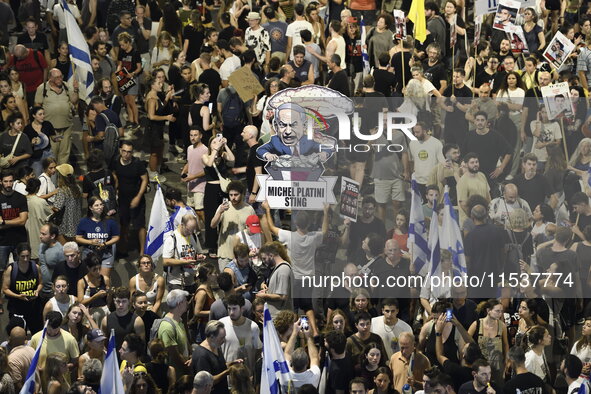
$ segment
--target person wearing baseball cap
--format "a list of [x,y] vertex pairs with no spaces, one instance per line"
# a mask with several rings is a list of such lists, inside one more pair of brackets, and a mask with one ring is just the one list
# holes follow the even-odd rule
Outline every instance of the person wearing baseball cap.
[[247,18],[249,26],[245,32],[245,44],[250,48],[254,49],[258,62],[267,66],[271,56],[270,32],[261,26],[261,15],[257,12],[249,12]]
[[66,177],[70,176],[74,174],[74,168],[69,164],[65,163],[57,166],[56,169],[59,174],[65,177]]
[[259,217],[256,215],[251,215],[247,217],[246,221],[246,225],[249,231],[250,235],[256,234],[260,234],[261,232],[261,226]]
[[101,342],[107,339],[102,330],[100,329],[92,329],[92,330],[88,332],[86,336],[88,341],[91,342]]

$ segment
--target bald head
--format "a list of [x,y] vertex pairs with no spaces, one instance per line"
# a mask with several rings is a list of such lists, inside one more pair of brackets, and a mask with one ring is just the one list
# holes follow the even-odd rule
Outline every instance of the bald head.
[[256,139],[258,132],[258,130],[256,126],[252,125],[248,125],[244,127],[243,132],[243,139],[246,141],[252,139]]
[[400,260],[402,256],[401,251],[399,244],[396,240],[392,239],[388,239],[385,244],[384,253],[388,259],[392,262],[396,262]]
[[512,184],[506,184],[504,188],[504,197],[507,203],[512,204],[516,202],[518,198],[518,189],[516,185]]
[[24,345],[26,341],[26,331],[21,327],[14,327],[11,331],[10,333],[9,342],[13,348],[14,347]]
[[49,82],[57,86],[61,86],[63,83],[63,76],[62,72],[58,69],[54,68],[50,70],[49,75]]
[[28,52],[27,48],[23,45],[19,44],[15,46],[13,50],[13,54],[18,58],[23,58],[27,56]]
[[471,213],[471,217],[474,222],[484,222],[487,216],[487,212],[486,208],[482,205],[477,205],[472,208]]
[[343,271],[346,276],[354,276],[358,274],[358,269],[356,265],[352,263],[349,263],[345,266]]

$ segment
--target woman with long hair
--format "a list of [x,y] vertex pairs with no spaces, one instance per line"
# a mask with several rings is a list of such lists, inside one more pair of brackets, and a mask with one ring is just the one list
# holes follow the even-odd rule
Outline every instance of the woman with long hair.
[[578,175],[582,177],[586,176],[587,173],[591,164],[591,138],[586,137],[581,140],[578,144],[574,152],[570,157],[568,169],[574,172]]
[[203,263],[198,270],[197,278],[199,282],[199,285],[195,293],[195,302],[193,316],[189,324],[195,326],[195,341],[199,342],[205,339],[204,333],[205,327],[209,319],[209,314],[211,306],[215,301],[216,299],[213,287],[217,287],[217,272],[214,266],[210,263]]
[[555,214],[553,209],[547,204],[543,203],[536,206],[532,213],[533,217],[533,223],[531,231],[532,237],[534,241],[535,246],[547,241],[546,230],[548,224],[554,224],[556,220]]
[[528,299],[520,299],[517,311],[519,319],[516,335],[515,333],[515,345],[522,346],[524,345],[523,341],[529,330],[536,325],[547,325],[546,321],[539,315],[538,310],[546,302],[540,298],[538,299],[530,298]]
[[544,349],[552,344],[552,338],[547,328],[537,325],[529,330],[527,334],[527,344],[529,345],[529,349],[526,353],[525,367],[526,367],[528,371],[536,375],[546,383],[550,383],[551,379],[551,372],[549,368]]
[[312,41],[318,45],[322,48],[326,48],[325,39],[325,27],[323,19],[319,16],[318,7],[318,3],[309,3],[305,10],[306,16],[306,20],[313,26],[312,37]]
[[[24,119],[28,120],[28,106],[25,98],[21,99],[18,95],[15,95],[12,89],[10,81],[7,79],[0,79],[0,102],[8,95],[12,95],[15,97],[16,105],[19,111],[24,117]],[[8,126],[6,122],[7,119],[4,117],[0,117],[0,132],[4,131],[4,129]]]
[[562,146],[554,144],[546,147],[547,159],[544,171],[544,175],[548,181],[554,193],[558,198],[558,202],[555,209],[555,214],[557,223],[561,223],[565,220],[569,220],[569,214],[565,202],[564,182],[567,171],[567,164]]
[[339,331],[343,333],[348,337],[352,332],[346,313],[340,309],[336,309],[331,311],[327,318],[324,333],[326,334],[331,331]]
[[158,314],[162,301],[166,284],[164,278],[155,272],[156,265],[150,255],[145,254],[140,256],[136,264],[138,273],[129,280],[129,289],[132,294],[136,291],[141,291],[146,295],[148,303],[148,309]]
[[95,320],[91,315],[90,312],[86,306],[79,302],[76,302],[68,308],[67,312],[64,316],[62,324],[63,329],[70,333],[76,340],[81,350],[85,348],[85,337],[91,330],[99,328]]
[[548,158],[548,148],[554,145],[562,146],[562,134],[559,123],[555,120],[550,120],[545,105],[541,104],[536,119],[531,122],[531,130],[534,138],[534,142],[532,151],[536,156],[538,160],[537,165],[538,172],[543,172]]
[[174,49],[170,58],[169,68],[167,73],[168,79],[170,85],[174,86],[174,90],[177,91],[186,88],[187,83],[183,78],[181,74],[182,67],[186,64],[186,57],[184,52],[178,49]]
[[358,363],[355,367],[355,376],[364,378],[368,385],[365,389],[374,389],[375,387],[374,378],[378,375],[378,368],[386,366],[386,355],[382,355],[380,348],[376,343],[371,343],[365,346],[363,353],[359,357]]
[[70,386],[66,378],[68,374],[68,358],[65,353],[57,352],[48,355],[46,361],[43,371],[44,393],[53,394],[65,394],[69,391]]
[[372,304],[369,293],[366,289],[362,288],[355,288],[351,291],[351,295],[349,299],[349,314],[348,318],[349,322],[355,322],[355,315],[359,312],[367,312],[373,317],[379,316],[376,310]]
[[209,102],[211,95],[208,85],[203,83],[199,83],[191,85],[191,95],[195,100],[189,110],[188,125],[197,127],[202,132],[202,141],[208,141],[212,136],[212,131],[215,125],[212,121],[211,113],[207,104]]
[[205,39],[205,30],[202,23],[202,15],[200,11],[196,9],[191,11],[190,18],[190,23],[184,27],[183,32],[184,41],[182,49],[182,52],[186,54],[186,58],[187,62],[191,63],[199,57],[201,48]]
[[[523,106],[525,95],[525,87],[519,73],[512,71],[508,73],[502,81],[496,94],[492,94],[496,99],[497,104],[503,103],[507,105],[509,110],[509,117],[513,122],[518,130],[520,130],[521,120],[521,110]],[[517,137],[517,142],[521,142],[521,139]]]
[[128,116],[128,127],[135,130],[139,129],[139,114],[136,102],[137,96],[139,92],[139,76],[142,71],[142,63],[140,55],[133,47],[133,39],[130,34],[123,32],[118,35],[117,39],[119,43],[119,47],[116,73],[125,70],[127,77],[135,81],[135,85],[128,89],[123,94]]
[[393,381],[393,376],[392,372],[390,368],[386,366],[383,366],[378,368],[375,372],[373,381],[375,388],[368,391],[368,394],[393,394],[397,392],[390,386]]
[[58,238],[59,242],[63,244],[68,241],[72,241],[76,236],[76,230],[81,218],[81,192],[74,176],[74,168],[69,164],[62,164],[56,167],[57,175],[57,192],[55,196],[55,201],[53,207],[54,212],[58,212],[62,209],[64,210],[62,222],[58,225],[59,229],[59,234]]
[[499,57],[497,53],[493,52],[492,51],[486,60],[486,64],[482,71],[478,74],[476,74],[476,78],[475,87],[480,88],[482,84],[487,83],[492,86],[498,71],[499,63]]
[[31,123],[26,126],[23,131],[30,139],[33,151],[30,161],[36,175],[37,176],[41,175],[43,171],[42,161],[46,158],[54,156],[48,139],[56,133],[51,122],[45,120],[45,110],[40,106],[34,106],[30,112],[32,120]]
[[23,132],[25,123],[24,120],[24,116],[19,112],[10,114],[6,120],[7,127],[7,131],[1,134],[0,135],[0,154],[5,157],[10,156],[7,168],[16,170],[27,165],[33,152],[31,144],[29,140]]
[[151,65],[153,70],[158,68],[162,68],[167,74],[168,72],[173,52],[176,48],[173,43],[173,39],[170,33],[166,31],[163,31],[159,33],[156,44],[153,49],[151,53]]
[[160,36],[161,32],[164,31],[169,32],[175,46],[180,48],[182,43],[182,30],[183,28],[182,23],[176,11],[176,7],[170,2],[166,2],[162,8],[162,16],[159,21],[157,36]]
[[[349,91],[356,94],[362,91],[363,73],[363,64],[362,49],[365,44],[361,40],[361,34],[359,26],[357,23],[347,23],[344,34],[343,34],[346,46],[346,63],[348,67],[349,78],[351,86]],[[315,75],[317,79],[321,75]]]
[[15,97],[21,100],[24,100],[26,96],[25,94],[26,88],[25,84],[20,80],[20,73],[14,67],[9,69],[9,80],[12,92]]
[[[206,178],[206,183],[204,195],[204,215],[206,223],[210,223],[215,215],[217,208],[223,201],[225,194],[221,188],[218,173],[222,176],[227,176],[230,167],[234,166],[235,157],[233,153],[227,145],[227,139],[214,135],[209,140],[209,145],[208,153],[202,156],[202,161],[204,165],[204,170]],[[206,226],[205,248],[209,250],[209,254],[210,258],[217,258],[217,250],[218,234],[217,229]]]
[[582,130],[582,125],[586,122],[588,106],[585,90],[579,86],[570,86],[570,92],[571,100],[574,111],[573,116],[568,116],[564,117],[565,135],[568,154],[571,156],[580,142],[584,137]]
[[586,317],[584,323],[582,327],[581,337],[575,342],[571,350],[571,354],[576,356],[585,364],[591,363],[591,317]]
[[16,178],[13,183],[13,190],[25,196],[27,195],[26,188],[27,183],[29,179],[35,178],[35,174],[32,167],[28,166],[24,166],[19,169],[16,173]]
[[19,112],[16,101],[16,97],[11,93],[9,94],[4,96],[1,101],[0,103],[2,111],[1,113],[2,119],[8,119],[10,115],[14,114],[19,113]]
[[481,302],[478,306],[477,311],[479,314],[486,313],[485,317],[477,320],[469,327],[468,334],[478,343],[484,357],[486,358],[494,351],[500,351],[506,357],[509,349],[507,329],[503,319],[503,306],[501,302],[495,299]]
[[128,388],[127,394],[160,394],[161,392],[150,375],[145,372],[145,367],[139,366],[134,369],[133,374],[133,379],[129,385]]
[[538,16],[534,8],[529,7],[524,10],[523,16],[524,20],[523,27],[523,32],[526,43],[530,53],[535,53],[543,50],[546,45],[545,35],[543,29],[538,24]]
[[253,381],[253,374],[246,365],[242,364],[235,364],[230,367],[229,378],[229,382],[231,387],[230,394],[254,394],[256,393]]
[[[459,12],[459,6],[455,0],[447,0],[444,4],[442,15],[445,22],[446,30],[446,39],[447,47],[451,49],[452,39],[451,31],[452,25],[455,27],[456,37],[454,46],[455,50],[448,49],[446,56],[446,63],[448,67],[455,68],[461,56],[465,55],[463,42],[466,35],[466,26],[464,21]],[[452,54],[456,57],[452,60]]]
[[102,322],[103,317],[107,315],[109,311],[107,302],[110,297],[109,292],[111,285],[110,278],[104,276],[100,273],[101,269],[101,260],[96,254],[92,253],[84,257],[83,261],[88,269],[88,273],[79,280],[77,284],[77,298],[78,302],[87,307],[94,321]]
[[397,212],[395,219],[395,224],[392,230],[392,237],[398,244],[401,250],[408,252],[407,242],[408,240],[409,216],[407,212],[403,210]]
[[260,99],[251,101],[253,105],[250,109],[250,112],[253,117],[260,117],[262,121],[260,129],[260,139],[266,143],[270,140],[272,129],[270,121],[270,117],[272,117],[272,113],[269,109],[268,104],[270,98],[279,91],[279,79],[275,77],[268,79],[265,83],[264,95]]
[[87,216],[81,220],[78,226],[76,237],[76,242],[84,248],[81,256],[85,256],[92,252],[96,253],[102,259],[101,270],[101,274],[110,278],[110,273],[113,268],[116,252],[116,244],[120,238],[120,232],[118,224],[115,220],[106,217],[105,206],[103,200],[97,196],[91,196],[88,200],[88,209]]
[[[163,160],[164,138],[164,129],[167,121],[173,122],[177,119],[171,112],[169,105],[168,105],[174,93],[173,89],[169,89],[162,101],[160,94],[163,88],[163,82],[157,78],[152,78],[147,82],[150,89],[145,98],[145,103],[149,126],[146,131],[150,147],[150,155],[148,172],[150,180],[154,179],[158,174],[159,167],[161,166]],[[165,182],[166,178],[163,176],[159,176],[159,182]]]
[[58,49],[58,53],[56,58],[51,60],[49,65],[49,69],[57,68],[62,73],[64,80],[68,81],[68,77],[72,74],[73,70],[73,64],[70,59],[69,48],[68,44],[65,40],[59,43]]

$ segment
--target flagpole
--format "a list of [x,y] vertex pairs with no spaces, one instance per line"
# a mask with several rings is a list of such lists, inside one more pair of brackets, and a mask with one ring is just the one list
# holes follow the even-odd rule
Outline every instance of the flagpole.
[[569,158],[568,153],[566,142],[566,137],[564,129],[563,117],[560,117],[560,125],[562,137],[563,146],[566,160],[567,164],[569,162]]
[[401,37],[400,42],[401,52],[402,74],[402,78],[403,84],[402,88],[403,90],[406,86],[405,77],[405,66],[404,51],[403,42],[402,44],[403,39]]

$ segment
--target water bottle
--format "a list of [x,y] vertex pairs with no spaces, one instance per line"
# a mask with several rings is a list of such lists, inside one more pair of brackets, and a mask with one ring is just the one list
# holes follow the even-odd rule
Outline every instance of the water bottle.
[[402,389],[402,394],[412,394],[412,390],[410,385],[408,383],[404,385]]
[[85,291],[84,299],[86,299],[90,298],[90,287],[87,286],[87,287]]

